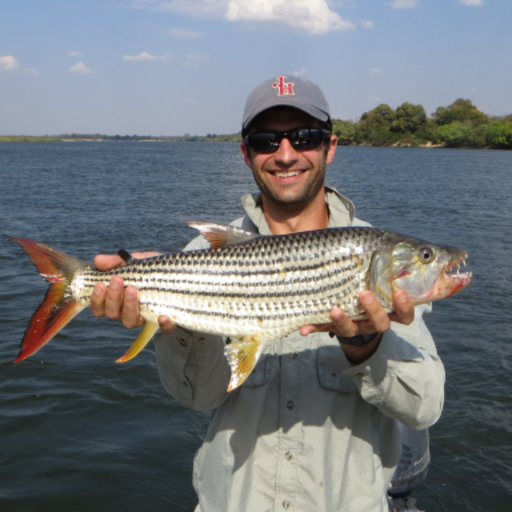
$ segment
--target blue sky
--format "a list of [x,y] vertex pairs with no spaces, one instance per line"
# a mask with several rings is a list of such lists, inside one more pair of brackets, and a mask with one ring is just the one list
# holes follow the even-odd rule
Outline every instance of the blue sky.
[[326,94],[334,118],[355,120],[382,102],[394,108],[406,101],[422,104],[429,115],[439,106],[447,106],[458,98],[469,98],[481,110],[491,115],[512,114],[512,0],[2,0],[0,11],[0,135],[36,135],[70,133],[165,135],[232,133],[239,130],[241,114],[247,93],[260,82],[276,75],[301,75],[318,83]]

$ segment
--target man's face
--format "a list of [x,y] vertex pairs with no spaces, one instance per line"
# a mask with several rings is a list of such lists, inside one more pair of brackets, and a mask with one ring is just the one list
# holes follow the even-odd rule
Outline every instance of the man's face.
[[[317,148],[306,150],[297,150],[293,148],[288,139],[284,138],[281,142],[279,147],[274,153],[257,153],[242,143],[242,151],[245,162],[251,168],[255,180],[265,200],[284,207],[288,206],[302,207],[310,203],[318,194],[323,193],[326,167],[334,157],[336,146],[336,137],[332,135],[328,142],[322,144]],[[287,107],[277,107],[264,112],[257,117],[250,127],[249,134],[261,131],[285,131],[306,127],[315,128],[320,127],[320,123],[300,110]]]

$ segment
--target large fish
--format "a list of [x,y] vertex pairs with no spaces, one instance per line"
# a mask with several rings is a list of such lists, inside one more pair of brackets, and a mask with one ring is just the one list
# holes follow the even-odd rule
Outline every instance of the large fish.
[[265,342],[288,334],[307,324],[330,322],[329,313],[333,308],[340,308],[353,319],[364,318],[364,312],[358,300],[361,290],[371,289],[387,312],[393,309],[392,294],[397,289],[405,290],[416,304],[450,296],[471,283],[471,273],[459,271],[467,256],[466,252],[455,247],[435,245],[418,239],[379,229],[363,227],[334,228],[276,236],[258,236],[235,227],[201,222],[189,222],[210,241],[210,249],[162,255],[143,259],[134,259],[125,251],[119,251],[127,264],[116,269],[103,272],[82,261],[64,254],[46,245],[27,239],[13,238],[28,254],[43,277],[51,283],[45,298],[32,317],[23,339],[16,363],[33,354],[57,334],[72,318],[89,305],[94,286],[99,282],[108,283],[114,274],[121,276],[126,284],[137,288],[144,328],[130,348],[117,362],[125,362],[136,356],[150,340],[158,328],[158,316],[166,315],[179,325],[190,330],[229,336],[225,351],[232,371],[228,391],[240,386],[255,366]]

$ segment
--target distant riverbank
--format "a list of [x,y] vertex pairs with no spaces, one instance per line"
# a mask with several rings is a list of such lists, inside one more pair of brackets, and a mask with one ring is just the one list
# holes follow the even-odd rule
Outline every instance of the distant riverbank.
[[35,142],[39,143],[44,142],[118,142],[122,141],[127,142],[167,142],[171,141],[175,142],[192,141],[207,141],[220,142],[227,141],[238,142],[242,139],[239,134],[221,135],[192,136],[187,134],[183,136],[150,136],[128,135],[114,135],[114,136],[99,134],[63,134],[65,135],[39,136],[0,136],[0,142],[20,142]]
[[[470,100],[460,98],[447,107],[438,107],[432,116],[428,117],[423,106],[406,102],[395,109],[386,104],[380,104],[372,110],[364,113],[357,122],[332,118],[332,131],[337,137],[339,145],[352,146],[396,147],[427,147],[493,149],[512,149],[512,115],[497,117],[489,116],[477,109]],[[185,134],[181,136],[154,136],[87,134],[65,134],[49,136],[0,136],[0,142],[72,142],[125,141],[146,142],[191,141],[240,142],[242,136],[238,133],[223,135],[209,133],[204,136]]]
[[[43,136],[0,136],[0,143],[44,143],[67,142],[145,142],[149,143],[168,142],[232,142],[237,143],[241,142],[241,138],[240,134],[230,134],[232,135],[182,136],[143,136],[131,135],[133,136],[83,135]],[[342,140],[338,140],[338,145],[349,146],[378,147],[411,147],[434,148],[445,148],[450,146],[444,143],[435,143],[431,141],[414,141],[408,140],[400,140],[387,143],[353,142],[348,143]],[[478,149],[496,149],[492,147],[481,147]]]

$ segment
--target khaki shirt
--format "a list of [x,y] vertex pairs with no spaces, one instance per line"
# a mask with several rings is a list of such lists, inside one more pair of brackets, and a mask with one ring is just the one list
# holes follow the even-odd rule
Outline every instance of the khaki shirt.
[[[177,328],[171,335],[158,335],[155,340],[158,371],[165,389],[182,405],[201,410],[215,409],[204,443],[195,457],[193,482],[200,501],[195,512],[343,511],[347,512],[388,511],[386,492],[402,450],[396,419],[413,428],[422,429],[432,425],[440,416],[444,398],[444,368],[423,319],[431,310],[431,305],[416,306],[414,322],[408,326],[393,323],[373,355],[361,364],[351,365],[336,340],[325,333],[316,333],[303,337],[298,332],[266,344],[261,359],[243,386],[228,394],[225,390],[229,379],[229,368],[223,354],[223,338]],[[352,202],[329,188],[327,194],[331,226],[369,225],[355,218]],[[248,195],[242,199],[247,216],[237,220],[234,224],[265,234],[269,233],[257,196]],[[196,239],[187,248],[204,247],[204,240]]]

